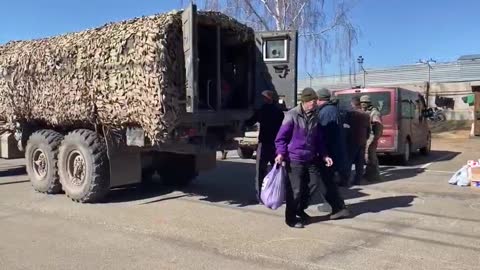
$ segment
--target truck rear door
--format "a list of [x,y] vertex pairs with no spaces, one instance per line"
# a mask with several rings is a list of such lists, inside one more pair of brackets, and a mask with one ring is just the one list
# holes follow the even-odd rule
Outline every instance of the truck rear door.
[[279,101],[284,103],[288,109],[295,107],[297,103],[297,62],[298,40],[298,33],[295,31],[286,31],[284,32],[257,32],[255,37],[256,49],[256,61],[255,82],[256,96],[255,103],[256,107],[261,106],[261,92],[265,90],[274,90],[278,96]]
[[183,11],[182,16],[183,44],[185,60],[186,78],[186,111],[192,113],[197,112],[198,102],[198,49],[197,44],[198,40],[197,33],[197,16],[196,5],[191,4]]

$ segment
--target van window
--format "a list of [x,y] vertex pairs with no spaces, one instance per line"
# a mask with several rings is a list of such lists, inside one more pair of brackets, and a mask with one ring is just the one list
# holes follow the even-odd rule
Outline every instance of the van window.
[[[389,115],[391,112],[391,92],[375,92],[371,93],[368,93],[371,99],[373,106],[377,107],[380,111],[382,115]],[[338,94],[339,105],[341,109],[346,110],[351,110],[351,99],[356,96],[360,97],[367,94],[365,93],[356,93],[352,94]]]
[[402,100],[401,107],[401,117],[409,119],[414,118],[415,114],[415,110],[413,107],[413,105],[410,100]]

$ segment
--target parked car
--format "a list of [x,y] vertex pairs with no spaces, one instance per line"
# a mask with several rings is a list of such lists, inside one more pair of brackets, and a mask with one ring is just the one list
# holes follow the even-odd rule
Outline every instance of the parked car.
[[350,100],[355,96],[369,95],[372,101],[373,105],[379,109],[382,115],[382,119],[384,126],[383,136],[379,139],[378,153],[384,155],[398,156],[404,164],[408,164],[411,158],[411,154],[416,151],[420,151],[421,154],[428,155],[431,149],[431,134],[427,120],[426,113],[427,109],[425,99],[421,94],[415,91],[399,88],[367,88],[365,89],[353,89],[336,91],[335,94],[338,98],[341,109],[347,110],[351,109]]

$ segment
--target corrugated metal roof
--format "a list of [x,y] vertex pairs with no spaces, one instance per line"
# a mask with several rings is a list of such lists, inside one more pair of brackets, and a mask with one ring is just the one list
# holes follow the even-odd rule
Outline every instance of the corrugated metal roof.
[[[412,65],[408,65],[382,69],[367,69],[365,76],[366,86],[372,86],[397,85],[402,84],[423,83],[428,81],[429,75],[429,66],[425,64],[416,64]],[[461,61],[431,64],[430,72],[430,83],[458,82],[473,81],[480,81],[480,60],[474,60],[470,61]],[[348,88],[363,84],[363,72],[351,75],[333,76],[328,76],[316,77],[311,80],[309,79],[299,80],[299,88],[302,89],[310,85],[315,88],[325,87],[335,89],[344,88]]]
[[458,58],[459,61],[466,60],[473,60],[480,59],[480,54],[473,54],[469,55],[464,55]]

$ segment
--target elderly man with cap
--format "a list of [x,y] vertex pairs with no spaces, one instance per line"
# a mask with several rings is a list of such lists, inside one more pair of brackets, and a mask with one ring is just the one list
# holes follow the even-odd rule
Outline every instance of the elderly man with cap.
[[[312,194],[316,189],[321,178],[320,171],[320,163],[324,163],[328,167],[333,166],[333,160],[328,156],[316,113],[316,109],[317,95],[313,89],[309,88],[305,88],[302,92],[301,97],[301,104],[287,112],[275,142],[277,151],[277,156],[275,160],[279,164],[286,162],[289,179],[286,186],[286,205],[285,220],[287,225],[294,228],[303,228],[305,224],[309,222],[310,216],[304,211],[307,207]],[[344,209],[343,199],[333,202],[333,207]],[[336,218],[333,214],[330,218]]]
[[327,150],[334,162],[334,167],[329,167],[321,166],[322,178],[326,191],[325,195],[325,199],[332,207],[332,216],[335,218],[340,218],[348,216],[349,212],[345,209],[344,203],[334,179],[335,179],[335,172],[339,173],[341,185],[347,185],[351,168],[346,166],[347,162],[345,145],[346,141],[343,123],[339,108],[338,107],[338,101],[333,99],[330,90],[323,88],[317,91],[318,98],[317,105],[318,120],[327,146]]
[[258,146],[256,156],[257,157],[256,164],[256,181],[255,186],[257,193],[257,199],[260,203],[260,192],[263,180],[267,173],[268,164],[274,165],[275,155],[275,138],[281,126],[284,116],[282,109],[275,103],[274,98],[275,92],[268,90],[262,92],[263,103],[262,107],[245,123],[249,126],[259,123],[260,127],[258,141]]
[[370,134],[367,143],[367,152],[366,154],[367,164],[365,172],[365,179],[368,181],[377,181],[381,180],[378,157],[377,152],[378,142],[383,132],[383,126],[381,118],[381,114],[379,110],[375,107],[372,104],[370,96],[365,95],[360,98],[361,108],[370,115]]
[[333,159],[335,164],[332,169],[324,170],[324,178],[333,179],[336,171],[339,175],[341,180],[340,182],[342,186],[348,184],[348,178],[351,168],[346,168],[347,161],[346,154],[346,139],[342,119],[338,105],[338,101],[333,99],[332,98],[330,90],[323,88],[317,91],[318,99],[317,103],[318,107],[318,116],[320,125],[325,135],[325,139],[327,146],[327,150]]

